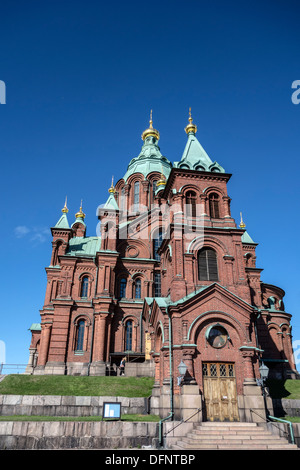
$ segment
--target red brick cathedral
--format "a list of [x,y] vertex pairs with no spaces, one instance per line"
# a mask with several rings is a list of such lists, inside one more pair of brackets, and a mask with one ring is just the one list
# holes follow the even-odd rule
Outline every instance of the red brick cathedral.
[[38,374],[109,375],[118,374],[121,358],[126,357],[125,375],[155,377],[155,389],[161,391],[171,383],[175,395],[180,393],[179,364],[183,363],[187,368],[184,380],[198,386],[201,395],[208,400],[215,394],[225,401],[228,396],[242,396],[245,380],[252,381],[260,377],[259,367],[263,362],[269,369],[269,377],[293,377],[297,374],[292,351],[290,314],[285,311],[282,288],[261,281],[261,269],[256,266],[256,245],[246,230],[242,217],[238,227],[231,214],[227,185],[231,176],[216,161],[212,161],[196,137],[197,128],[190,114],[186,129],[187,141],[180,161],[172,163],[160,153],[159,133],[153,126],[151,113],[149,128],[142,133],[143,143],[140,154],[131,160],[123,177],[110,187],[108,201],[98,208],[98,236],[88,236],[82,206],[70,225],[66,203],[59,221],[51,229],[53,238],[50,265],[46,268],[47,278],[45,302],[41,312],[41,323],[31,325],[32,338],[27,373]]

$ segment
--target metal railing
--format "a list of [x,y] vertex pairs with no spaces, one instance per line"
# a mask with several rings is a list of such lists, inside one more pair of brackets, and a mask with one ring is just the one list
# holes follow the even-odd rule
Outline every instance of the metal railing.
[[[291,421],[286,420],[269,415],[266,417],[261,415],[254,410],[250,409],[251,412],[259,416],[264,422],[268,423],[268,422],[274,426],[281,432],[282,432],[287,435],[289,441],[293,444],[295,444],[295,438],[292,423]],[[271,420],[282,422],[289,425],[289,431],[286,431],[286,430],[279,427],[272,421]]]
[[199,408],[194,412],[187,418],[183,420],[182,420],[174,426],[169,430],[163,434],[163,422],[166,420],[171,418],[172,417],[171,415],[159,421],[159,443],[162,447],[163,445],[163,439],[170,433],[175,429],[184,423],[190,420],[190,419],[201,411],[202,411],[202,408]]
[[16,374],[23,373],[24,373],[26,368],[28,364],[14,364],[0,363],[0,375]]

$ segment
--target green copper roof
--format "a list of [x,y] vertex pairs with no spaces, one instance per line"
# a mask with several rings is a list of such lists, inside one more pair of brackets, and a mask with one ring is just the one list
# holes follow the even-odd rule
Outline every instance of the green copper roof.
[[33,323],[29,329],[31,331],[41,331],[41,324],[39,323]]
[[257,245],[256,244],[252,239],[246,230],[245,231],[242,236],[242,243],[249,244],[253,244]]
[[100,249],[101,241],[101,237],[75,237],[70,239],[68,248],[66,252],[66,255],[78,257],[82,256],[85,257],[90,257],[95,256]]
[[64,213],[63,214],[58,221],[55,226],[55,228],[61,228],[68,229],[70,228],[68,220],[67,215],[68,214]]
[[218,172],[225,173],[225,170],[217,162],[213,162],[207,154],[203,148],[193,132],[189,132],[187,142],[180,162],[175,162],[174,165],[175,168],[181,168],[193,170],[214,172]]
[[140,153],[137,157],[132,159],[129,164],[126,173],[123,178],[126,182],[131,175],[135,173],[139,173],[143,174],[145,178],[152,172],[163,172],[163,173],[167,179],[169,175],[172,167],[171,162],[165,157],[161,154],[159,146],[157,144],[157,140],[152,136],[148,136],[145,140]]
[[101,209],[116,210],[118,211],[119,209],[118,205],[114,196],[113,193],[110,193],[109,197],[105,204]]

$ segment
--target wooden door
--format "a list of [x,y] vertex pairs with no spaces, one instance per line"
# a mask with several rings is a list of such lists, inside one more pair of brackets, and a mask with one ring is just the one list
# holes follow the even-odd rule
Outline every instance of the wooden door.
[[207,363],[202,364],[204,388],[204,398],[205,402],[207,419],[211,421],[238,421],[239,419],[237,401],[236,384],[234,363]]

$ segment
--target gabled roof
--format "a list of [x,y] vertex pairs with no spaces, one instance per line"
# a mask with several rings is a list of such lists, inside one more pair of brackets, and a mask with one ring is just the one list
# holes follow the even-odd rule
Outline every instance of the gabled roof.
[[207,286],[203,286],[194,291],[178,300],[174,302],[171,302],[169,297],[147,297],[143,300],[152,308],[154,301],[160,307],[176,307],[181,305],[192,300],[201,293],[203,294],[207,291],[215,289],[225,293],[236,300],[239,303],[244,304],[247,309],[255,309],[255,307],[250,304],[243,299],[220,284],[215,282]]

